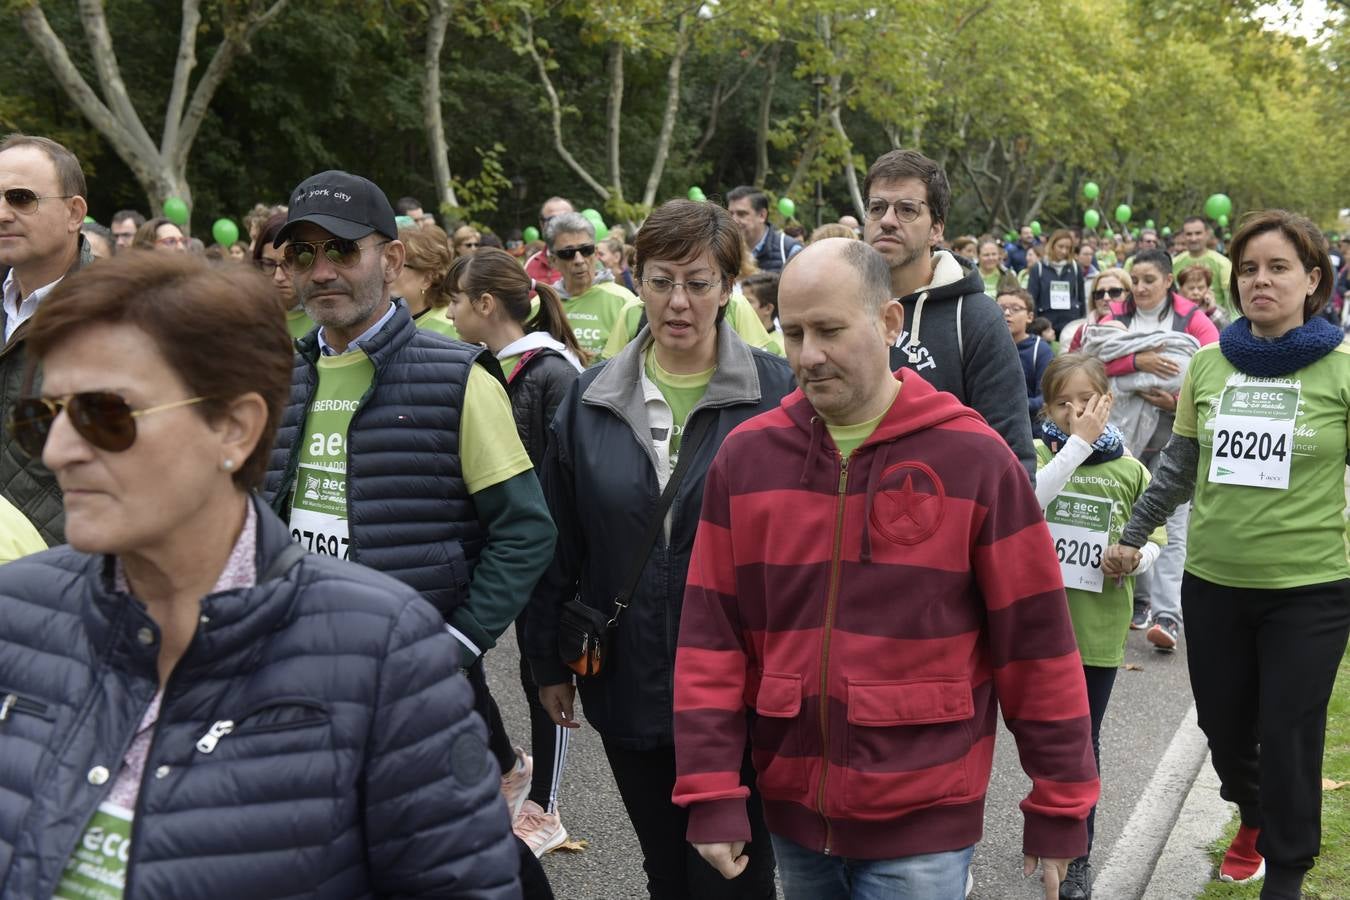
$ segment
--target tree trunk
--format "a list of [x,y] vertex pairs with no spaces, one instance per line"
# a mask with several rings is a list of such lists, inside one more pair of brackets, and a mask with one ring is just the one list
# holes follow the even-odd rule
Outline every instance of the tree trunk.
[[689,46],[689,14],[684,14],[678,18],[676,45],[667,73],[667,98],[655,154],[652,162],[643,196],[643,205],[649,208],[653,206],[667,160],[680,101],[682,65]]
[[443,213],[459,206],[451,181],[451,174],[441,106],[441,58],[451,10],[449,0],[433,0],[429,20],[421,99],[434,179],[436,186],[438,207]]
[[701,158],[707,146],[715,135],[720,122],[721,109],[742,87],[750,73],[754,71],[769,45],[761,45],[744,69],[730,88],[723,90],[724,78],[719,78],[714,88],[707,125],[703,134],[691,153],[693,159]]
[[624,50],[621,44],[616,41],[608,48],[608,69],[610,81],[607,97],[607,152],[609,168],[610,183],[615,199],[622,203],[624,195],[622,184],[621,151],[622,119],[622,105],[624,94]]
[[764,186],[769,171],[768,154],[768,136],[772,103],[776,82],[777,73],[782,47],[782,43],[774,43],[770,52],[765,82],[761,95],[757,120],[756,141],[756,165],[753,184],[760,189]]

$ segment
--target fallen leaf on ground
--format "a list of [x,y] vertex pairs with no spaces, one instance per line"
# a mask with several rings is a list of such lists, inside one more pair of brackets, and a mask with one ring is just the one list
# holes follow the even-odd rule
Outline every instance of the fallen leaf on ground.
[[1144,667],[1140,665],[1132,663],[1128,663],[1123,666],[1124,670],[1133,671],[1143,671]]
[[1344,787],[1350,786],[1350,782],[1336,781],[1324,778],[1322,781],[1322,788],[1326,791],[1333,791],[1338,790]]
[[552,852],[581,853],[587,848],[588,842],[584,839],[579,840],[567,840],[555,848]]

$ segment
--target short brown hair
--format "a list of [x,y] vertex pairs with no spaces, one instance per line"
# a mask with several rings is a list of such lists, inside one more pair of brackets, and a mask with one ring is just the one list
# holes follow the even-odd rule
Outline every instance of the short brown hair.
[[80,163],[73,153],[61,144],[46,137],[25,135],[21,133],[10,133],[0,144],[0,152],[15,148],[27,146],[36,148],[46,156],[54,165],[62,194],[70,196],[87,197],[87,184]]
[[435,225],[421,226],[405,227],[398,230],[399,239],[406,247],[405,266],[431,273],[433,278],[427,299],[430,307],[441,308],[449,304],[449,293],[443,281],[454,259],[449,238],[443,229]]
[[157,216],[145,221],[137,230],[133,238],[132,248],[141,249],[154,249],[158,241],[157,234],[158,229],[164,225],[175,225],[186,237],[186,232],[165,216]]
[[914,150],[892,150],[879,157],[869,169],[864,181],[862,194],[865,203],[870,195],[871,186],[878,181],[896,181],[908,178],[916,178],[925,184],[926,198],[932,220],[936,223],[945,224],[950,205],[950,185],[943,169],[937,162]]
[[997,297],[1012,296],[1017,298],[1022,301],[1029,314],[1035,316],[1035,300],[1029,292],[1020,287],[997,291]]
[[[728,211],[715,203],[673,199],[656,208],[644,222],[635,237],[635,273],[640,282],[646,264],[653,260],[684,261],[710,249],[726,290],[742,272],[742,237],[738,226]],[[722,321],[729,303],[720,306],[717,321]]]
[[836,222],[823,224],[813,230],[810,236],[809,243],[814,243],[820,240],[832,238],[858,239],[851,227]]
[[1204,281],[1206,287],[1211,287],[1213,282],[1213,273],[1208,266],[1201,264],[1195,264],[1183,268],[1177,275],[1177,284],[1180,286],[1193,279],[1198,278]]
[[1279,209],[1253,211],[1245,216],[1229,244],[1229,257],[1232,262],[1232,271],[1230,277],[1230,293],[1241,310],[1241,297],[1238,286],[1242,255],[1247,243],[1257,236],[1269,231],[1278,231],[1292,243],[1306,273],[1316,268],[1322,270],[1318,285],[1304,302],[1304,322],[1321,312],[1328,300],[1335,280],[1335,276],[1321,231],[1311,220],[1299,214]]
[[134,326],[147,334],[192,395],[208,398],[191,408],[209,422],[221,416],[229,402],[252,391],[261,394],[267,406],[267,421],[254,450],[232,477],[236,486],[247,491],[261,483],[290,386],[294,350],[273,284],[246,266],[213,266],[191,253],[129,253],[116,256],[64,279],[40,305],[28,332],[30,374],[52,349],[80,329],[119,324]]

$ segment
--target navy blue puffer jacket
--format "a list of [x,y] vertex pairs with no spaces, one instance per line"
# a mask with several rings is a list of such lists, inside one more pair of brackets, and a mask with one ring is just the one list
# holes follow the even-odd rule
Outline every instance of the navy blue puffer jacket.
[[[517,853],[482,722],[471,710],[471,691],[450,662],[456,657],[439,615],[411,589],[384,575],[328,557],[306,556],[281,577],[260,578],[291,540],[284,524],[256,500],[258,585],[205,597],[198,631],[167,684],[135,811],[125,898],[209,898],[519,897]],[[113,784],[118,765],[157,689],[158,628],[139,602],[113,588],[112,560],[59,547],[0,568],[0,795],[0,899],[49,897],[88,821]],[[214,723],[228,720],[235,726],[207,751],[197,744]]]

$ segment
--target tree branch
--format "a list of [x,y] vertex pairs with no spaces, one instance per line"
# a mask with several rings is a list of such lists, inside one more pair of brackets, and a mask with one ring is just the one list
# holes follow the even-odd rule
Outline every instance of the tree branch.
[[656,150],[643,196],[643,204],[648,207],[653,206],[661,178],[668,158],[673,131],[680,103],[682,65],[689,46],[689,17],[683,14],[678,21],[675,50],[667,72],[667,99]]
[[714,89],[708,123],[703,134],[691,153],[694,158],[700,158],[718,129],[721,107],[737,93],[757,66],[769,45],[765,44],[760,46],[750,61],[729,89],[723,90],[723,78],[719,77]]
[[829,118],[836,132],[844,142],[845,150],[845,174],[850,193],[857,215],[861,221],[865,214],[865,206],[861,193],[852,151],[853,145],[842,122],[841,105],[838,92],[843,75],[831,75],[830,86],[832,101],[830,105]]
[[129,132],[146,146],[154,147],[154,143],[144,126],[128,95],[113,48],[104,13],[102,0],[80,0],[79,5],[81,23],[86,35],[102,90],[112,112]]
[[770,53],[765,83],[761,93],[757,120],[756,141],[756,166],[753,184],[757,187],[762,188],[768,176],[768,135],[773,95],[775,90],[777,73],[782,47],[782,42],[774,42]]
[[459,206],[452,184],[441,106],[440,64],[450,13],[450,0],[433,0],[429,17],[427,44],[424,60],[422,103],[439,208],[454,208]]
[[200,0],[183,0],[179,44],[171,88],[164,119],[164,126],[160,146],[161,155],[168,156],[177,144],[184,107],[186,103],[191,74],[196,64],[195,47],[197,35],[201,20],[200,9]]
[[624,92],[624,49],[621,43],[617,41],[611,43],[608,49],[608,69],[610,81],[607,97],[607,152],[611,185],[618,200],[623,201],[621,158],[622,107]]
[[562,110],[560,98],[548,74],[545,63],[535,44],[533,16],[526,10],[524,14],[526,26],[524,49],[533,61],[550,104],[551,120],[554,147],[560,158],[604,201],[610,200],[610,191],[596,180],[575,158],[567,148],[563,140],[562,129]]

